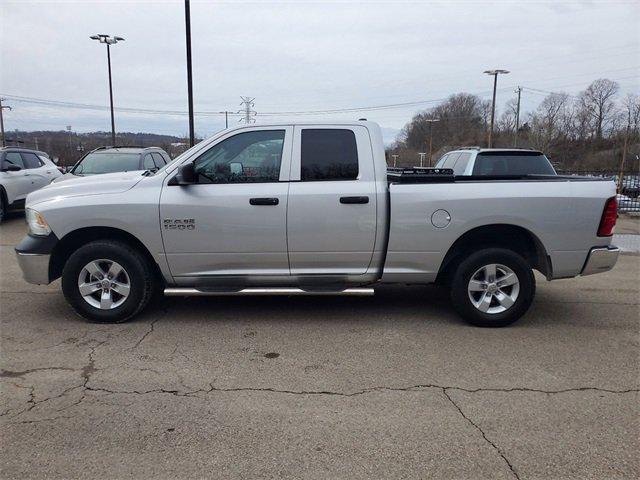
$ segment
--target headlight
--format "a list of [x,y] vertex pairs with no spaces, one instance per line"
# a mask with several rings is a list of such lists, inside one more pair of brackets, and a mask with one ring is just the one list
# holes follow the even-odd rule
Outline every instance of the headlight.
[[33,209],[27,208],[25,212],[26,219],[29,229],[29,233],[36,236],[46,236],[50,234],[51,230],[48,224],[43,215]]

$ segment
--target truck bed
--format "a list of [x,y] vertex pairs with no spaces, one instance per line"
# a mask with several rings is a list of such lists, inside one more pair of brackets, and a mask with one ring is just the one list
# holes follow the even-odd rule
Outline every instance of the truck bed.
[[389,167],[387,170],[387,178],[389,183],[400,184],[450,183],[459,182],[500,181],[537,181],[560,182],[607,181],[611,181],[613,178],[601,177],[578,176],[566,175],[538,175],[534,174],[520,175],[480,176],[472,175],[458,176],[454,175],[453,169],[414,167],[407,168]]

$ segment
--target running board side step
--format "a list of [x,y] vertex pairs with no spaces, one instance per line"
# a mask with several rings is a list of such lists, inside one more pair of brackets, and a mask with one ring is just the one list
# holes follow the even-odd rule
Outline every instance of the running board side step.
[[192,288],[164,288],[164,296],[370,296],[374,295],[374,288],[347,288],[343,290],[305,290],[298,288],[266,288],[246,288],[234,291],[216,290],[203,290]]

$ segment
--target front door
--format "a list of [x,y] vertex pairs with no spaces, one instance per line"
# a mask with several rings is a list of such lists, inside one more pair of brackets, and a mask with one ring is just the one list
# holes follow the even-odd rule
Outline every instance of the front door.
[[290,267],[292,275],[362,275],[366,272],[373,256],[376,232],[376,189],[373,158],[368,130],[362,126],[307,126],[295,128],[287,222]]
[[166,256],[172,274],[177,281],[220,277],[271,276],[289,276],[286,231],[287,194],[293,127],[256,127],[249,130],[231,132],[197,157],[194,162],[197,184],[182,186],[164,184],[160,203],[160,219]]

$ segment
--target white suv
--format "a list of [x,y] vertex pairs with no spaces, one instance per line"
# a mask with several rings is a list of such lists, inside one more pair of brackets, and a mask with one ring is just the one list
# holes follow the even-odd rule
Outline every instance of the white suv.
[[468,176],[497,177],[531,175],[557,175],[547,157],[542,152],[526,149],[506,149],[469,147],[458,149],[447,153],[436,163],[435,168],[452,168],[456,176]]
[[0,148],[0,223],[4,220],[8,210],[22,208],[27,195],[32,192],[47,185],[62,175],[54,163],[43,152],[22,148],[12,147]]

